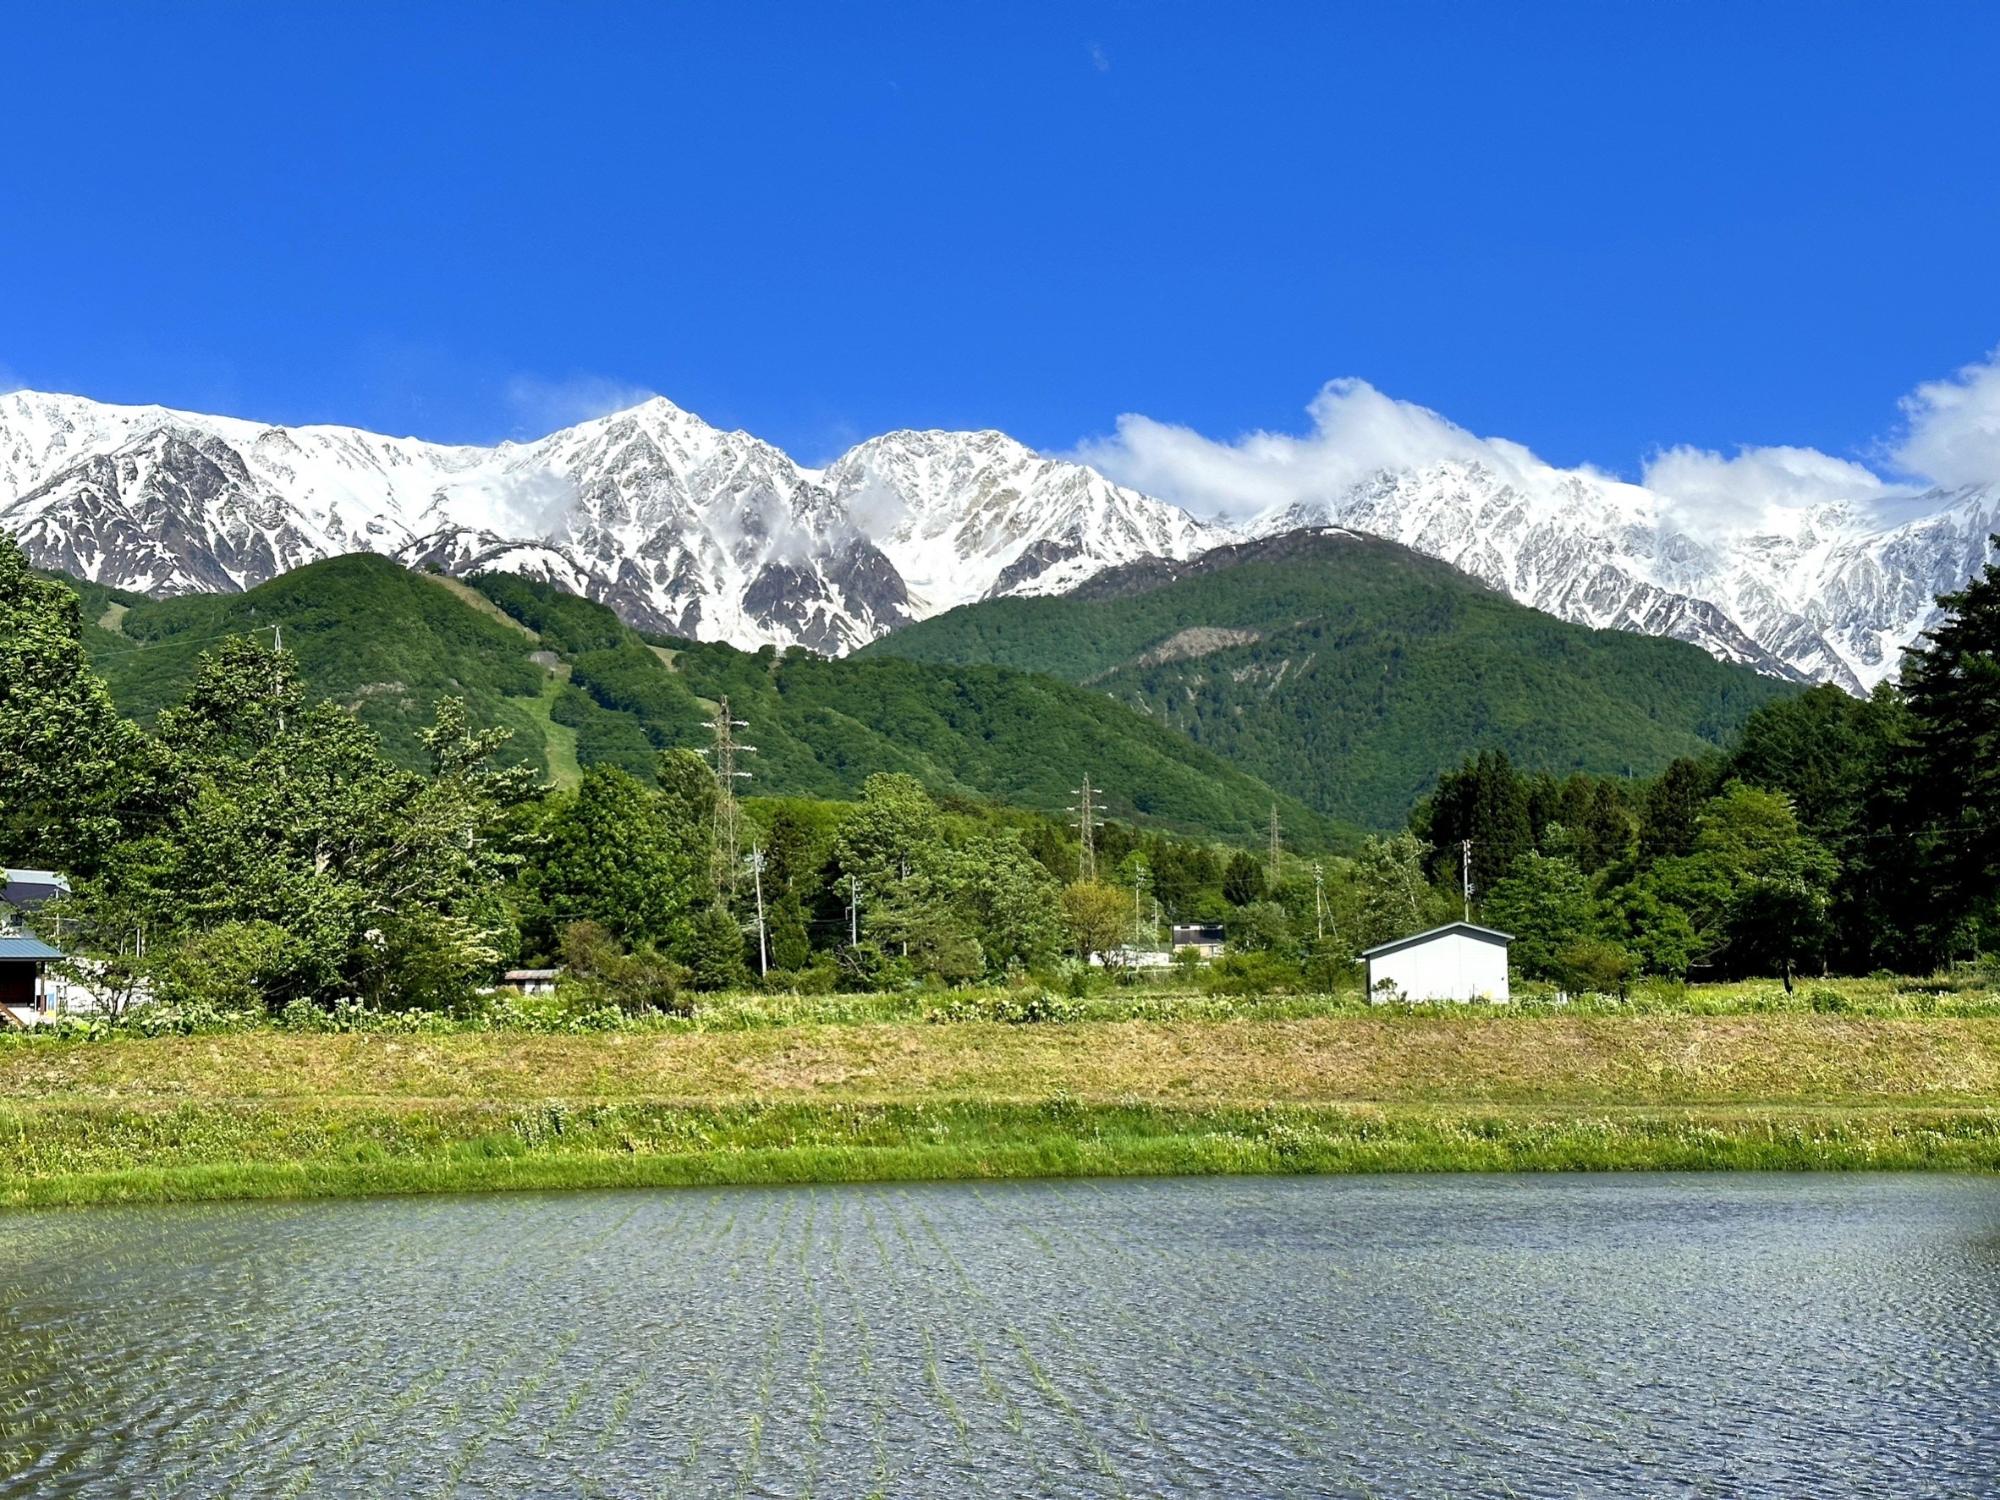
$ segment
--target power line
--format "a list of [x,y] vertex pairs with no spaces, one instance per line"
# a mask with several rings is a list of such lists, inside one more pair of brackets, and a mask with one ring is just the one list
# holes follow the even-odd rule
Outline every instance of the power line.
[[[215,641],[244,638],[268,630],[279,633],[281,625],[251,627],[200,637],[173,636],[111,651],[92,651],[86,648],[86,654],[91,661],[120,657],[174,646],[203,644]],[[274,649],[280,649],[274,642]]]

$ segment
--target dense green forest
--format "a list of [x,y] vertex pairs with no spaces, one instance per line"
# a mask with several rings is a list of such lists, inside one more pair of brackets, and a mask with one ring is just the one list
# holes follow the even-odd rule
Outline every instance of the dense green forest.
[[954,669],[894,660],[860,662],[640,637],[605,607],[511,575],[488,575],[469,585],[358,554],[306,566],[245,593],[152,600],[64,580],[84,599],[85,644],[123,712],[145,723],[187,690],[202,655],[232,633],[252,632],[268,646],[278,629],[307,696],[342,703],[379,734],[391,760],[412,768],[426,762],[420,735],[438,698],[462,698],[472,722],[511,733],[500,757],[573,784],[581,767],[610,764],[646,778],[661,749],[706,746],[717,702],[726,695],[756,753],[742,760],[759,794],[853,798],[873,772],[906,772],[941,796],[989,798],[1055,813],[1067,807],[1083,773],[1103,788],[1107,812],[1193,833],[1247,839],[1259,836],[1276,801],[1292,838],[1324,846],[1339,837],[1329,820],[1108,697],[1050,679],[997,668]]
[[1049,673],[1109,694],[1330,816],[1364,827],[1394,828],[1442,771],[1479,749],[1497,749],[1532,771],[1653,775],[1678,756],[1703,754],[1725,743],[1755,708],[1798,690],[1678,642],[1573,625],[1519,605],[1452,568],[1393,543],[1351,534],[1300,533],[1211,552],[1191,563],[1147,562],[1106,573],[1066,596],[985,600],[905,628],[864,648],[863,659],[896,656],[929,663],[990,664]]
[[[335,1003],[460,1008],[506,963],[560,960],[578,1012],[672,1009],[682,993],[756,983],[809,990],[953,983],[1012,974],[1080,984],[1087,960],[1160,941],[1165,921],[1222,920],[1231,950],[1199,982],[1247,994],[1350,984],[1359,950],[1471,910],[1514,935],[1519,974],[1573,991],[1617,994],[1639,972],[1674,978],[1938,968],[1993,951],[2000,914],[2000,565],[1944,601],[1945,619],[1907,659],[1901,682],[1860,701],[1829,687],[1770,699],[1723,749],[1674,759],[1649,779],[1522,769],[1500,748],[1481,748],[1430,786],[1402,832],[1363,839],[1351,857],[1176,835],[1111,817],[1087,850],[1061,816],[961,793],[892,767],[825,763],[813,717],[848,681],[774,655],[637,642],[604,610],[513,578],[483,579],[476,606],[455,586],[401,574],[396,584],[470,613],[435,630],[494,629],[533,649],[527,663],[646,737],[553,786],[541,766],[507,763],[508,735],[447,693],[422,721],[417,758],[393,754],[360,713],[391,695],[359,692],[352,704],[310,692],[292,636],[187,632],[192,670],[143,725],[120,711],[84,644],[119,662],[67,583],[35,576],[10,541],[0,545],[0,860],[69,871],[77,887],[63,911],[67,941],[106,992],[150,994],[196,1015]],[[709,762],[658,727],[700,728],[708,691],[774,707],[771,759],[857,779],[853,797],[731,796]],[[937,708],[918,672],[908,711],[926,731]],[[892,662],[854,677],[893,685],[914,668]],[[888,728],[898,696],[864,707]],[[90,599],[99,620],[125,601]]]

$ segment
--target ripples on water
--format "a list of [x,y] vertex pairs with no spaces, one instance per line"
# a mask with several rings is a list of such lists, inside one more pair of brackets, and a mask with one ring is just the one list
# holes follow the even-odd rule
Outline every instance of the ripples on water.
[[2000,1493],[2000,1182],[1965,1177],[1653,1177],[1132,1181],[477,1197],[0,1214],[0,1490],[20,1494],[917,1495],[1959,1496]]

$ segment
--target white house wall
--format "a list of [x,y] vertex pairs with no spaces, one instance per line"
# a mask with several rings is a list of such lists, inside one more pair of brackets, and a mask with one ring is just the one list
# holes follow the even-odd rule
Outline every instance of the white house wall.
[[1371,991],[1387,979],[1401,997],[1409,1000],[1504,1001],[1509,998],[1506,946],[1462,933],[1447,933],[1431,940],[1369,960],[1368,978]]

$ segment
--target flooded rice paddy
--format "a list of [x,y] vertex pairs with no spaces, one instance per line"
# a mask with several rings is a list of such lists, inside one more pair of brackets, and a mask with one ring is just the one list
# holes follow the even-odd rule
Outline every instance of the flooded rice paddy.
[[2000,1492],[2000,1181],[1951,1177],[1642,1176],[1130,1181],[533,1195],[0,1214],[0,1493],[39,1495],[808,1495],[1959,1496]]

